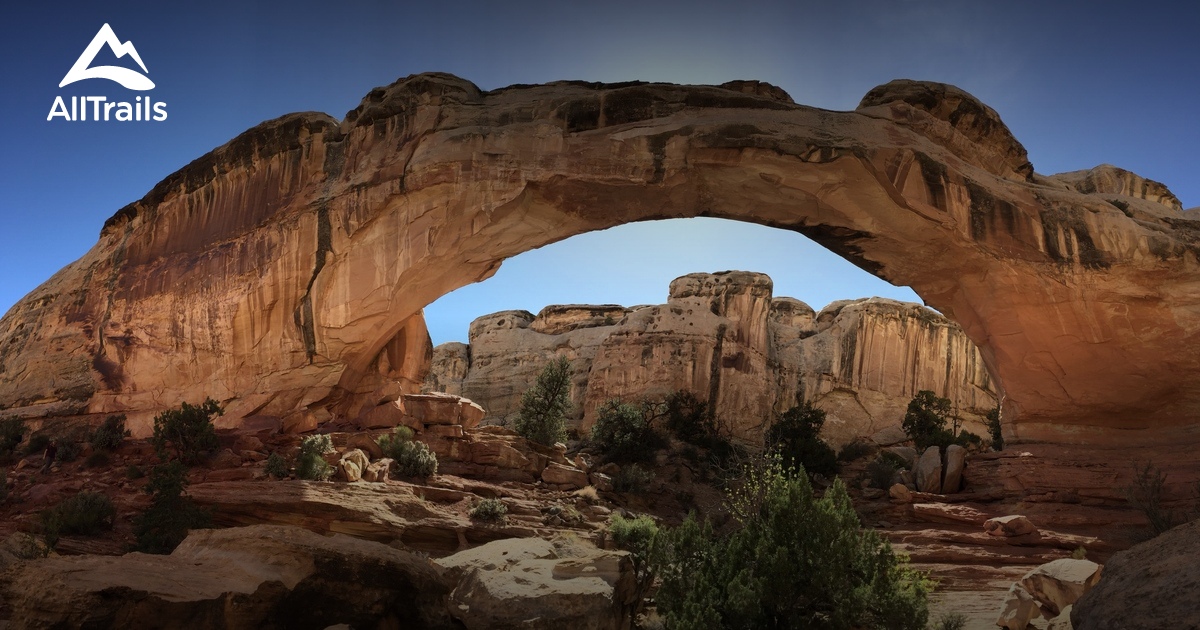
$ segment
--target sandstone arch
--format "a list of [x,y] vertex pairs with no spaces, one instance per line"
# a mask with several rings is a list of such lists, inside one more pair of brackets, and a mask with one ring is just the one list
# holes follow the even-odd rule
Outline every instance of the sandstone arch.
[[1133,432],[1150,440],[1188,430],[1200,405],[1200,355],[1191,350],[1200,328],[1199,222],[1187,218],[1166,187],[1112,167],[1052,177],[1036,175],[1023,150],[994,112],[955,87],[899,80],[872,90],[855,112],[833,112],[796,105],[779,89],[752,81],[715,87],[568,82],[484,92],[457,77],[427,73],[374,90],[341,123],[322,113],[293,114],[257,126],[174,174],[108,221],[95,248],[22,300],[0,322],[0,401],[24,416],[127,411],[136,426],[162,407],[210,395],[229,402],[229,421],[251,414],[347,413],[387,352],[389,368],[415,377],[422,352],[419,310],[447,291],[489,277],[505,258],[576,234],[639,220],[694,216],[725,217],[801,232],[883,279],[910,286],[930,304],[958,322],[979,347],[1002,392],[1009,431],[1015,438],[1084,441]]

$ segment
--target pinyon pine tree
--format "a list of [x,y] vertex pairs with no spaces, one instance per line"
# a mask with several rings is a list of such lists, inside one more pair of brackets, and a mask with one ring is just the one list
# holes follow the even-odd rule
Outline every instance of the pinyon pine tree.
[[548,446],[565,439],[565,417],[571,410],[570,393],[570,361],[565,357],[560,356],[545,367],[540,374],[535,385],[525,392],[515,426],[517,433],[532,441]]

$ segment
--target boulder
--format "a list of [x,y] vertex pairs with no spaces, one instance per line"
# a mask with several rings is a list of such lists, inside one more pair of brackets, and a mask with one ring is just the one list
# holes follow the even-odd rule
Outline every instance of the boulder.
[[1021,579],[1020,583],[1038,602],[1048,619],[1060,614],[1065,607],[1072,604],[1094,587],[1101,577],[1101,566],[1093,561],[1065,558],[1044,564],[1032,570]]
[[365,430],[396,427],[401,425],[407,426],[415,431],[423,429],[423,425],[406,413],[405,403],[401,400],[395,400],[373,407],[365,408],[358,418],[357,423],[359,428]]
[[393,460],[389,458],[381,458],[367,465],[362,474],[362,480],[369,482],[385,482],[389,477],[391,467]]
[[339,534],[324,536],[291,526],[257,525],[249,527],[193,531],[171,555],[73,556],[47,558],[24,563],[8,585],[5,600],[12,610],[11,629],[59,627],[160,627],[183,628],[325,627],[341,623],[357,627],[401,627],[454,628],[446,608],[451,585],[442,569],[420,555]]
[[1067,605],[1059,615],[1053,618],[1048,622],[1046,630],[1075,630],[1070,618],[1074,605]]
[[365,453],[358,449],[352,449],[342,455],[337,464],[337,475],[340,480],[348,482],[354,482],[359,480],[362,476],[363,471],[369,466],[369,460]]
[[994,536],[1011,537],[1020,536],[1038,533],[1038,529],[1030,522],[1028,518],[1022,515],[1009,515],[988,519],[984,524],[984,530],[990,535]]
[[945,469],[942,490],[942,494],[954,494],[960,490],[963,482],[963,473],[966,463],[967,449],[957,444],[950,444],[945,451]]
[[480,405],[460,396],[436,392],[418,394],[405,394],[404,404],[407,411],[416,421],[424,425],[460,425],[465,429],[476,427],[487,413]]
[[582,542],[559,541],[554,543],[536,538],[499,540],[434,561],[460,578],[450,597],[450,611],[468,630],[495,628],[614,630],[625,628],[636,604],[636,591],[632,560],[627,553],[601,550]]
[[918,491],[935,494],[942,494],[942,460],[939,447],[930,445],[921,455],[913,471]]
[[567,485],[577,488],[582,488],[589,485],[589,477],[587,473],[579,469],[567,466],[557,463],[550,463],[541,473],[542,480],[548,484]]
[[208,462],[209,467],[215,470],[235,468],[240,467],[242,463],[242,457],[234,452],[230,449],[223,449],[211,457]]
[[900,483],[896,483],[891,486],[888,492],[890,497],[895,500],[905,503],[910,503],[913,497],[912,493],[908,488],[908,487]]
[[891,425],[880,429],[871,436],[871,440],[876,444],[883,447],[887,447],[903,443],[910,439],[898,425]]
[[894,454],[903,460],[908,467],[913,467],[916,461],[918,453],[915,448],[908,446],[892,446],[885,449],[885,450]]
[[1001,609],[996,625],[1009,630],[1025,630],[1031,620],[1040,617],[1042,614],[1037,603],[1031,594],[1018,583],[1014,583],[1010,588]]
[[589,476],[590,483],[600,492],[610,492],[614,489],[612,477],[606,474],[599,472],[592,472]]
[[1105,565],[1102,580],[1075,603],[1071,616],[1075,630],[1104,630],[1178,628],[1200,628],[1200,562],[1200,519],[1176,527],[1150,540],[1114,554]]

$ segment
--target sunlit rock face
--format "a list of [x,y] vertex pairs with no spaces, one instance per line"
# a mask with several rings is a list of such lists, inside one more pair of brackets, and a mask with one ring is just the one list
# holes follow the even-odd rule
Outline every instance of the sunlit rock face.
[[696,216],[738,219],[801,232],[890,283],[909,285],[928,303],[962,326],[994,376],[1010,438],[1077,441],[1170,440],[1189,434],[1200,409],[1200,354],[1193,351],[1200,325],[1199,225],[1165,191],[1123,175],[1057,179],[1038,176],[997,113],[956,87],[900,80],[871,90],[856,112],[835,112],[796,105],[779,89],[753,81],[716,86],[563,82],[483,92],[468,81],[444,74],[423,74],[374,90],[341,121],[319,113],[293,114],[261,124],[181,169],[107,221],[96,246],[18,303],[0,322],[0,400],[10,414],[28,418],[125,412],[135,433],[145,434],[155,411],[209,395],[227,405],[226,425],[254,415],[328,417],[352,415],[384,378],[414,389],[425,379],[430,349],[419,309],[453,289],[489,277],[507,257],[577,234],[639,220]]
[[537,316],[511,311],[480,317],[471,327],[470,345],[449,342],[434,349],[434,365],[425,386],[432,391],[452,383],[489,411],[493,422],[515,417],[524,391],[533,384],[542,368],[559,353],[572,359],[572,420],[580,429],[589,429],[601,404],[615,398],[628,402],[659,401],[677,391],[689,391],[710,406],[718,423],[745,441],[760,441],[763,429],[785,410],[807,399],[828,412],[824,437],[837,445],[899,425],[909,401],[923,388],[948,397],[971,429],[982,433],[982,417],[997,401],[980,353],[957,325],[924,306],[879,298],[835,302],[817,314],[803,302],[790,298],[774,298],[771,278],[763,274],[745,272],[693,273],[672,282],[667,304],[626,309],[609,305],[548,307]]

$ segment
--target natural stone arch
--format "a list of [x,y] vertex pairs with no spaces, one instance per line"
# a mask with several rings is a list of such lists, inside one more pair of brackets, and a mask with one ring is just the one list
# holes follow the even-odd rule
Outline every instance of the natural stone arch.
[[[31,333],[0,355],[0,399],[24,406],[70,401],[12,367],[24,360],[46,368],[59,383],[79,383],[88,411],[149,413],[162,404],[209,393],[231,402],[231,419],[255,413],[283,414],[320,410],[350,413],[388,343],[410,377],[422,369],[413,339],[420,308],[455,288],[490,277],[505,258],[583,232],[646,219],[713,215],[801,232],[882,279],[910,286],[930,304],[958,322],[979,347],[1004,397],[1005,417],[1015,438],[1102,439],[1113,429],[1184,428],[1200,399],[1193,375],[1200,361],[1188,348],[1200,326],[1197,283],[1197,229],[1165,187],[1113,168],[1048,178],[1034,174],[1023,150],[994,112],[955,87],[902,81],[871,90],[856,112],[833,112],[796,105],[777,88],[750,81],[705,88],[654,84],[515,86],[487,93],[448,75],[418,75],[374,91],[340,123],[322,114],[296,114],[262,124],[181,170],[108,221],[98,246],[15,307],[0,325],[6,339],[13,329],[64,330],[69,341],[46,353]],[[169,377],[181,351],[188,360],[182,376]]]

